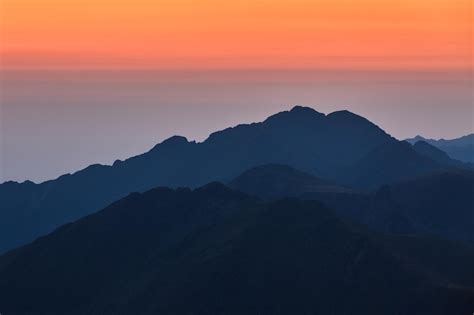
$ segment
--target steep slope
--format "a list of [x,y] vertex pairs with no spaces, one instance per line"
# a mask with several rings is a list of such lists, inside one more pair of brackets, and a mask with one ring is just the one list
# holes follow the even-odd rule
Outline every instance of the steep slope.
[[414,151],[399,155],[388,162],[384,159],[385,150],[375,154],[378,147],[401,145],[378,127],[364,118],[346,111],[341,111],[326,115],[317,112],[312,109],[298,106],[289,111],[278,113],[259,123],[238,126],[215,133],[202,143],[188,142],[186,138],[175,136],[157,145],[147,153],[122,161],[117,161],[111,166],[93,165],[76,173],[36,185],[32,183],[7,183],[0,186],[0,253],[23,244],[49,232],[61,224],[72,221],[98,210],[111,202],[136,191],[141,192],[158,186],[181,187],[197,187],[211,181],[228,181],[249,168],[268,163],[285,164],[319,177],[349,185],[370,188],[408,176],[439,168],[438,164],[418,155]]
[[[97,213],[65,226],[31,244],[0,257],[0,309],[7,314],[188,314],[293,314],[297,313],[368,314],[448,314],[470,312],[474,302],[472,268],[459,269],[457,274],[448,273],[442,263],[432,262],[425,271],[422,258],[415,251],[399,250],[392,252],[404,240],[393,241],[389,247],[384,246],[384,240],[340,220],[317,202],[290,200],[264,203],[218,184],[212,184],[196,190],[159,188],[143,194],[135,193]],[[470,262],[474,252],[467,247],[460,250]],[[415,269],[401,257],[418,262]],[[453,251],[448,247],[443,256]],[[462,283],[453,281],[461,277]]]

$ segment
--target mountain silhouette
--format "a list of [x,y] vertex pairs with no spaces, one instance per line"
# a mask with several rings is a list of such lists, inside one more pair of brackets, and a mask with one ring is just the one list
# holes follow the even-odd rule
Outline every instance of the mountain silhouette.
[[25,244],[65,223],[70,222],[94,212],[132,192],[142,192],[158,186],[179,187],[197,187],[213,181],[228,181],[250,168],[265,164],[282,164],[290,166],[333,183],[359,189],[375,189],[381,185],[440,169],[445,169],[445,165],[419,154],[409,145],[394,139],[377,126],[366,119],[347,111],[339,111],[326,115],[306,107],[296,106],[291,110],[278,113],[259,123],[241,125],[211,134],[203,143],[190,142],[184,137],[174,136],[157,145],[146,153],[121,161],[116,161],[112,166],[92,165],[73,174],[68,174],[40,184],[8,182],[0,185],[0,253]]
[[447,153],[432,145],[424,141],[418,141],[413,144],[413,146],[414,150],[421,155],[428,157],[437,162],[442,163],[447,165],[451,164],[455,164],[456,161],[451,159]]
[[326,182],[300,171],[284,166],[268,165],[250,169],[229,183],[232,188],[261,198],[273,200],[288,197],[295,197],[306,200],[318,200],[334,210],[341,216],[366,225],[377,230],[390,233],[434,236],[456,240],[474,241],[474,171],[460,169],[437,172],[384,186],[371,193],[355,191],[336,186],[329,186]]
[[427,139],[419,135],[413,138],[405,140],[413,144],[419,141],[423,141],[428,143],[444,151],[452,158],[461,161],[469,163],[474,163],[474,134],[470,134],[459,138],[448,140],[442,139],[438,140],[432,139]]
[[[93,214],[74,223],[65,225],[45,237],[0,257],[0,308],[7,314],[293,314],[319,313],[328,314],[461,314],[472,311],[474,304],[474,273],[472,269],[474,251],[472,247],[452,242],[410,237],[380,236],[343,221],[318,202],[292,199],[264,202],[216,183],[195,190],[159,188],[143,193],[134,193]],[[462,262],[453,262],[451,257],[462,257]]]
[[390,231],[393,218],[403,218],[406,228],[418,234],[431,235],[436,235],[444,238],[474,241],[474,171],[463,170],[442,172],[423,176],[381,188],[376,194],[369,216],[368,224]]
[[414,177],[423,174],[429,173],[435,170],[443,169],[450,166],[441,164],[424,155],[417,153],[409,143],[397,141],[388,141],[374,149],[344,172],[343,176],[339,179],[344,182],[344,177],[351,179],[347,181],[356,187],[368,187],[375,188],[383,183],[389,184],[405,178]]
[[311,192],[334,193],[350,192],[350,189],[337,185],[303,172],[297,170],[288,166],[276,164],[269,164],[256,167],[246,171],[228,183],[228,186],[243,192],[255,195],[261,198],[270,200],[285,197],[298,197],[305,193]]

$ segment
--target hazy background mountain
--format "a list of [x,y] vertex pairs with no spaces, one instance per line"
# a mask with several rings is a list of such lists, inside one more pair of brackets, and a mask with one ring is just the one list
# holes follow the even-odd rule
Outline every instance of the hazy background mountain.
[[0,304],[3,312],[18,314],[86,313],[115,314],[264,314],[345,313],[368,314],[441,314],[470,312],[474,304],[474,274],[472,269],[474,250],[471,245],[428,238],[381,236],[342,220],[318,202],[289,199],[268,203],[229,189],[221,184],[214,183],[195,190],[160,188],[141,194],[134,193],[99,212],[60,228],[50,235],[0,257]]
[[[178,134],[199,142],[204,141],[211,132],[241,123],[261,121],[272,114],[288,109],[288,104],[310,104],[320,112],[329,113],[344,108],[367,118],[398,139],[404,139],[420,133],[432,137],[452,137],[473,132],[472,83],[471,70],[435,71],[394,70],[392,60],[387,64],[391,70],[339,69],[340,63],[338,59],[338,70],[302,67],[288,68],[262,69],[260,63],[257,69],[185,69],[173,70],[141,69],[88,70],[56,69],[9,71],[0,70],[1,100],[1,126],[0,183],[8,180],[41,182],[95,163],[110,165],[117,159],[124,159],[141,153],[172,135]],[[70,6],[65,3],[61,5],[70,11]],[[470,46],[469,36],[463,36]],[[287,49],[293,50],[287,44],[281,43]],[[347,34],[343,31],[345,44]]]
[[437,140],[433,139],[427,139],[419,135],[413,138],[405,140],[413,144],[419,141],[423,141],[432,145],[446,152],[451,158],[462,161],[467,162],[474,163],[474,134],[468,134],[470,135],[463,136],[459,138],[449,140],[441,139]]

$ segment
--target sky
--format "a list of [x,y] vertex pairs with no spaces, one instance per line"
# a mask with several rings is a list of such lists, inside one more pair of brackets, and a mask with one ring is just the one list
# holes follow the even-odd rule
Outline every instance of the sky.
[[109,163],[144,151],[168,137],[177,133],[202,142],[213,131],[240,123],[258,121],[275,112],[288,109],[297,104],[310,106],[325,113],[346,108],[368,118],[391,134],[401,139],[419,134],[435,138],[454,138],[474,131],[472,67],[473,63],[472,0],[226,0],[0,0],[0,181],[29,179],[38,182],[80,169],[92,163]]
[[378,69],[396,68],[421,69],[442,68],[455,69],[467,67],[472,61],[472,0],[231,0],[30,0],[2,0],[2,51],[6,67],[21,68],[121,68],[125,67],[156,68],[305,68],[309,67]]

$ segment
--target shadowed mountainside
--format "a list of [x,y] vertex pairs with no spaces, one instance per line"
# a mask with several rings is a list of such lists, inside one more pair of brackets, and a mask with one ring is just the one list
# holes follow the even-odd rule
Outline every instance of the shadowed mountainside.
[[[0,308],[7,314],[157,314],[299,314],[314,313],[337,314],[460,314],[471,312],[474,305],[474,274],[471,267],[474,262],[474,250],[469,246],[435,239],[382,237],[341,220],[318,202],[289,199],[266,203],[216,183],[195,190],[159,188],[142,194],[134,193],[97,213],[65,226],[31,244],[0,257]],[[463,261],[453,271],[451,258],[462,255]],[[443,248],[445,252],[436,254],[431,248]]]
[[394,218],[402,219],[405,229],[413,231],[419,234],[437,235],[445,238],[467,240],[474,241],[474,171],[459,171],[442,172],[424,176],[414,179],[383,187],[376,193],[374,203],[368,217],[368,223],[389,231],[393,229],[392,225],[398,221]]
[[330,190],[327,183],[315,177],[285,166],[266,165],[251,169],[230,182],[229,186],[237,190],[266,199],[273,200],[280,198],[289,197],[318,200],[337,211],[342,216],[367,225],[377,230],[392,233],[407,234],[430,235],[451,239],[474,241],[474,171],[466,170],[455,170],[438,172],[384,186],[373,193],[364,193],[333,186]]
[[188,142],[186,138],[177,136],[167,139],[146,153],[123,161],[116,161],[112,166],[92,165],[81,171],[39,184],[27,182],[21,184],[10,182],[0,185],[0,253],[31,241],[37,237],[51,231],[59,225],[70,222],[89,214],[132,192],[142,192],[157,186],[182,187],[196,187],[212,181],[226,181],[255,166],[271,163],[288,165],[332,182],[363,189],[375,188],[382,184],[393,182],[405,177],[410,177],[446,167],[450,167],[419,154],[410,146],[391,137],[378,127],[364,118],[347,111],[340,111],[325,115],[310,108],[298,106],[289,111],[281,112],[270,117],[263,122],[239,126],[214,133],[203,143]]
[[283,197],[298,197],[305,193],[311,192],[330,193],[339,193],[350,192],[351,190],[346,188],[297,170],[288,166],[276,164],[269,164],[256,167],[246,171],[228,183],[228,186],[243,192],[258,196],[264,199],[273,199]]

